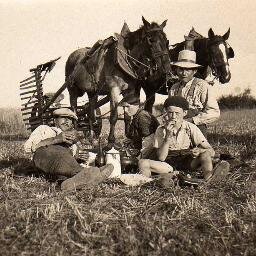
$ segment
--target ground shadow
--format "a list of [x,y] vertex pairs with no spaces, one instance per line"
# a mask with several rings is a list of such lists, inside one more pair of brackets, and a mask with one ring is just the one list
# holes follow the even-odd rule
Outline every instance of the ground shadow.
[[30,159],[26,158],[17,158],[9,157],[8,159],[0,160],[0,170],[7,168],[11,168],[14,172],[15,174],[20,175],[25,175],[23,176],[30,175],[34,175],[38,173],[38,172],[37,168],[33,165],[33,163]]

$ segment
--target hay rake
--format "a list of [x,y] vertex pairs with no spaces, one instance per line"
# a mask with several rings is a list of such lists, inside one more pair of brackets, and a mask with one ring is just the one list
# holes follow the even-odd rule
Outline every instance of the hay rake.
[[20,91],[21,105],[21,109],[23,120],[28,130],[34,130],[38,125],[48,123],[51,116],[50,110],[42,111],[46,103],[43,91],[43,82],[48,72],[49,72],[55,67],[56,61],[60,59],[60,57],[50,61],[43,64],[39,64],[34,68],[30,69],[31,76],[25,79],[20,82]]
[[[60,59],[60,57],[50,61],[43,64],[39,64],[34,68],[30,69],[31,76],[25,79],[20,82],[20,87],[21,109],[23,121],[26,126],[28,130],[32,131],[40,125],[45,124],[53,124],[53,119],[52,114],[53,110],[61,106],[61,104],[56,102],[61,93],[65,90],[67,86],[66,82],[59,88],[57,92],[53,94],[50,98],[47,98],[43,90],[43,82],[47,74],[55,67],[56,61]],[[85,131],[89,131],[90,129],[89,119],[87,114],[88,108],[88,102],[83,106],[78,106],[77,113],[78,117],[77,128],[79,130]],[[100,107],[109,101],[109,97],[107,96],[98,101],[96,105],[96,122],[93,127],[96,135],[100,134],[102,126],[102,121]]]

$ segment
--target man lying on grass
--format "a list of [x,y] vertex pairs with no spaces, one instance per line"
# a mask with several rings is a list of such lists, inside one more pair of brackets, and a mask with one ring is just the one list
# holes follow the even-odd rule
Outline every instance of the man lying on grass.
[[203,174],[204,180],[207,181],[211,179],[213,175],[213,169],[212,158],[214,155],[214,150],[200,130],[195,124],[185,121],[184,118],[186,116],[189,105],[186,99],[180,96],[170,96],[164,103],[164,108],[166,112],[165,119],[165,123],[157,128],[154,138],[154,146],[156,150],[157,161],[148,159],[141,159],[139,162],[139,168],[141,173],[149,178],[153,172],[159,174],[173,172],[174,167],[177,171],[185,170],[195,170],[200,168]]
[[85,168],[80,165],[75,157],[75,145],[78,141],[78,133],[74,128],[74,122],[78,119],[75,113],[67,108],[59,108],[53,112],[55,127],[51,127],[47,125],[41,125],[34,130],[27,141],[25,143],[25,152],[33,152],[33,161],[36,167],[45,173],[49,174],[65,176],[68,178],[61,185],[62,190],[70,190],[84,186],[91,186],[96,185],[109,177],[113,170],[113,165],[107,165],[100,168],[94,167]]

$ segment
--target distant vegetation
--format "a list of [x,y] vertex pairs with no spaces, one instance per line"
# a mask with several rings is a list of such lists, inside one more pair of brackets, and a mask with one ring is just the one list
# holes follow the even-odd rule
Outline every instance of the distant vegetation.
[[251,90],[252,89],[248,88],[241,93],[237,95],[232,95],[232,94],[220,97],[218,100],[219,105],[221,109],[249,109],[256,108],[256,98],[251,95]]
[[14,108],[1,108],[0,111],[0,130],[1,138],[11,138],[13,137],[18,138],[22,138],[26,137],[27,133],[25,126],[23,123],[22,118],[20,111]]
[[[251,109],[256,108],[256,99],[255,97],[251,95],[251,90],[250,88],[246,88],[242,93],[235,95],[231,94],[223,96],[221,96],[218,100],[219,105],[220,109],[224,110],[245,109]],[[163,108],[163,104],[161,103],[162,104],[157,104],[153,107],[156,112],[157,113],[161,112]]]

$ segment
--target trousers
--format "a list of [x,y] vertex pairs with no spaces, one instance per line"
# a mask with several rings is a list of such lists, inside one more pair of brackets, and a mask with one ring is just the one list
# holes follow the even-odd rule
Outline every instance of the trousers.
[[47,146],[38,148],[34,154],[33,159],[34,165],[39,169],[45,173],[47,174],[54,175],[58,175],[62,176],[71,177],[83,170],[83,167],[79,165],[79,164],[76,160],[72,154],[71,150],[69,148],[59,145],[51,145]]

